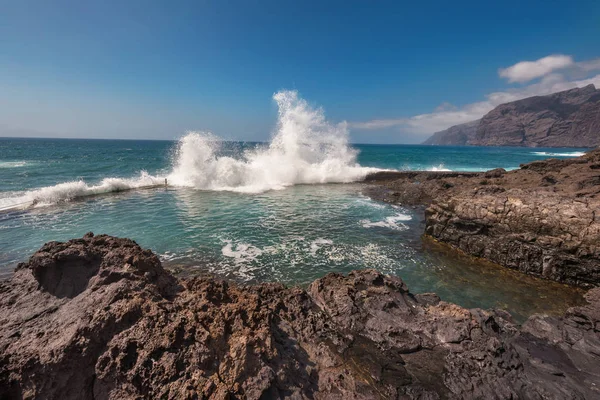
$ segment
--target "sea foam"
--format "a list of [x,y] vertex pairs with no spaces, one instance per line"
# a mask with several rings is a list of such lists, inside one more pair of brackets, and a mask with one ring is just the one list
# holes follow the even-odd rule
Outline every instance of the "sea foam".
[[395,214],[397,215],[387,217],[383,220],[379,221],[372,221],[368,219],[364,219],[359,221],[363,228],[369,228],[377,227],[381,228],[386,228],[396,230],[405,230],[409,228],[401,222],[404,221],[409,221],[413,218],[409,215],[401,213]]
[[0,161],[0,168],[18,168],[28,166],[30,163],[26,161]]
[[532,154],[539,156],[562,157],[579,157],[585,155],[585,152],[532,152]]

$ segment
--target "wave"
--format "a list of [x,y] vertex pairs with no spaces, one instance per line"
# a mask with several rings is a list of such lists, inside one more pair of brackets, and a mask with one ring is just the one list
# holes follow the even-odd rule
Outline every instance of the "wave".
[[361,167],[356,160],[358,152],[349,145],[347,123],[333,124],[327,121],[322,109],[312,107],[294,91],[280,91],[273,96],[279,108],[277,128],[270,142],[265,146],[246,150],[234,156],[224,154],[222,140],[207,132],[189,132],[179,140],[174,152],[171,172],[164,176],[153,176],[143,172],[139,178],[106,178],[96,185],[91,185],[83,181],[73,181],[22,193],[0,200],[0,210],[57,203],[98,194],[162,185],[166,177],[169,186],[189,187],[206,190],[222,190],[251,193],[281,189],[295,184],[344,183],[362,180],[369,173],[380,169]]
[[0,198],[0,211],[21,207],[28,207],[32,206],[36,207],[45,206],[62,202],[67,202],[75,199],[107,193],[160,186],[164,186],[164,178],[152,176],[143,171],[138,178],[106,178],[96,185],[89,185],[82,180],[66,182],[51,186],[29,191],[6,198]]
[[451,169],[445,168],[444,164],[440,164],[437,166],[433,166],[426,170],[428,171],[452,171]]
[[531,154],[539,156],[544,156],[563,157],[579,157],[585,155],[585,152],[575,151],[577,152],[532,152]]
[[211,134],[203,132],[190,132],[180,140],[177,148],[173,171],[168,177],[170,183],[179,186],[185,186],[209,190],[224,190],[253,193],[279,189],[296,184],[306,184],[340,182],[341,183],[361,180],[369,173],[379,169],[362,167],[356,162],[357,151],[349,146],[347,123],[331,124],[326,120],[322,109],[310,107],[307,102],[299,97],[297,91],[284,91],[274,94],[274,100],[278,103],[279,110],[277,130],[267,147],[245,150],[237,157],[226,156],[219,153],[222,142]]
[[0,168],[15,168],[24,167],[30,165],[30,163],[26,161],[0,161]]

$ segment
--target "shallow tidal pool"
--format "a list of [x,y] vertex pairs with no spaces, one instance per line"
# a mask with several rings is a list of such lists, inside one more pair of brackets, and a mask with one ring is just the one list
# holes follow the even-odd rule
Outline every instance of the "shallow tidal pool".
[[6,278],[17,262],[25,260],[45,242],[80,237],[89,231],[131,238],[158,254],[166,267],[183,276],[208,274],[247,283],[277,281],[290,285],[305,285],[329,272],[348,272],[354,269],[371,268],[401,277],[413,292],[435,292],[443,299],[466,307],[499,308],[509,310],[519,323],[533,313],[561,314],[568,307],[582,302],[582,291],[563,285],[531,277],[458,254],[421,237],[423,230],[422,213],[413,210],[374,201],[362,195],[360,184],[327,184],[323,185],[300,185],[258,194],[245,194],[220,191],[206,191],[184,188],[165,188],[114,193],[22,212],[0,213],[0,245],[5,250],[0,253],[0,273]]

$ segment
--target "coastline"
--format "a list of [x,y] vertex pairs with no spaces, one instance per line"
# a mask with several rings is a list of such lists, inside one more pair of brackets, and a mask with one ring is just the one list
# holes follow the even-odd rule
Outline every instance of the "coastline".
[[430,172],[385,172],[372,174],[364,181],[369,185],[363,192],[374,199],[404,206],[419,206],[424,208],[425,234],[473,256],[535,276],[585,288],[598,287],[600,280],[600,221],[595,211],[600,209],[600,150],[593,150],[580,157],[566,160],[550,159],[523,164],[520,169],[512,171],[497,169],[480,173]]
[[[481,173],[459,172],[382,172],[366,177],[364,193],[375,199],[423,211],[426,240],[512,271],[586,288],[585,303],[569,308],[562,316],[533,315],[519,326],[506,311],[463,307],[443,301],[434,293],[413,294],[401,277],[386,276],[374,270],[357,270],[346,275],[330,273],[303,288],[274,283],[242,284],[209,276],[177,277],[165,269],[156,255],[128,239],[89,234],[65,243],[48,242],[25,263],[20,264],[10,280],[0,282],[0,398],[48,398],[83,399],[159,397],[174,398],[358,398],[459,399],[492,398],[592,398],[599,395],[600,375],[595,367],[600,349],[600,292],[598,274],[597,219],[579,211],[597,206],[600,150],[575,159],[539,161],[523,165],[521,170],[508,172],[499,169]],[[575,239],[565,221],[577,227],[584,221],[586,229]],[[556,209],[551,218],[534,219],[549,204]],[[503,252],[510,254],[517,265],[497,258]],[[512,208],[492,206],[511,202]]]
[[17,269],[10,281],[0,282],[0,397],[84,399],[158,397],[183,398],[374,398],[591,398],[598,395],[600,376],[592,367],[600,350],[597,331],[600,321],[600,288],[593,289],[586,294],[588,305],[570,308],[563,317],[532,316],[520,329],[512,323],[507,312],[464,308],[441,301],[434,293],[413,295],[401,279],[380,274],[373,270],[354,271],[347,276],[331,273],[311,284],[307,290],[270,283],[245,286],[211,278],[178,279],[162,268],[159,258],[130,240],[90,234],[66,243],[50,242]]

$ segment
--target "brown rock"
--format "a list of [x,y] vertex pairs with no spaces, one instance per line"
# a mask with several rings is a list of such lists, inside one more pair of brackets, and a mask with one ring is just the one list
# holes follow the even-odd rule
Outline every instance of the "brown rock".
[[551,159],[522,165],[520,170],[506,172],[495,170],[477,174],[438,173],[434,172],[388,173],[381,177],[375,174],[367,178],[369,182],[378,182],[377,186],[368,187],[365,192],[375,198],[403,205],[425,205],[426,234],[474,256],[485,258],[498,264],[540,277],[585,287],[600,285],[600,222],[597,215],[600,209],[600,175],[595,167],[600,161],[600,150],[595,150],[579,158],[564,160]]
[[547,321],[542,317],[534,317],[520,334],[504,314],[463,308],[440,301],[434,294],[412,295],[401,279],[378,274],[375,270],[355,271],[346,276],[332,273],[313,283],[307,291],[275,284],[242,286],[206,277],[178,281],[162,268],[156,256],[129,240],[90,235],[65,243],[50,242],[18,268],[11,280],[0,283],[0,398],[20,399],[249,398],[375,399],[380,398],[435,399],[593,398],[600,383],[597,367],[600,294],[591,291],[588,306],[572,309],[565,318]]

